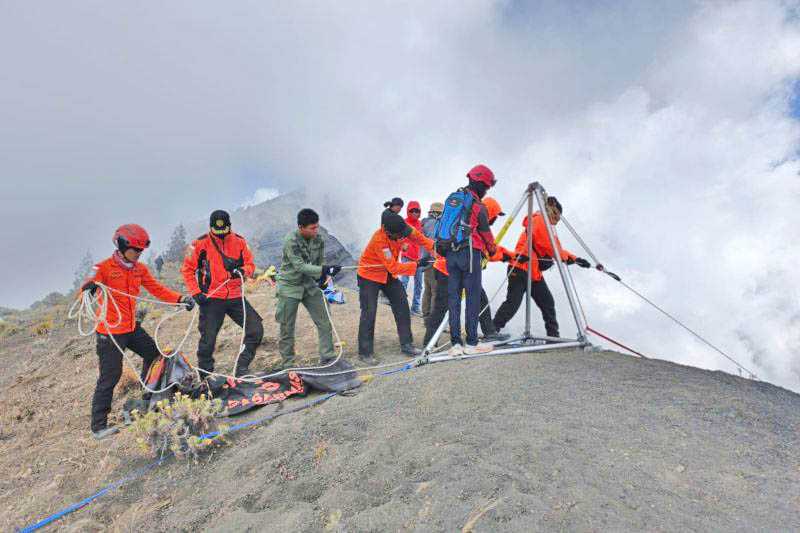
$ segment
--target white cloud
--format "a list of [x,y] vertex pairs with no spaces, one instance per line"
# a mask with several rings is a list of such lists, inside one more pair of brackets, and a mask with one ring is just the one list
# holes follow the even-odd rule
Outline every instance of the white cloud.
[[[16,304],[69,283],[74,266],[88,246],[100,254],[117,224],[136,220],[152,229],[154,243],[165,242],[177,221],[203,219],[214,207],[234,208],[265,182],[282,191],[304,186],[328,208],[326,227],[362,244],[378,224],[381,203],[395,195],[429,204],[463,183],[464,172],[478,160],[492,165],[500,180],[495,195],[510,209],[529,180],[539,179],[564,203],[567,216],[609,267],[772,381],[800,389],[797,247],[800,128],[788,115],[789,87],[800,75],[800,21],[789,13],[798,4],[779,0],[723,3],[669,2],[568,3],[564,2],[358,2],[341,5],[245,2],[230,10],[209,2],[174,2],[160,6],[20,3],[5,7],[0,24],[0,59],[8,76],[0,89],[1,191],[9,218],[24,222],[25,232],[3,234],[3,248],[19,259],[0,264],[0,276],[9,283],[2,299]],[[731,370],[731,365],[625,295],[610,280],[590,271],[575,272],[592,323],[646,352],[687,363]],[[567,333],[568,311],[559,299],[559,315]],[[487,283],[491,292],[501,274],[491,271]],[[565,245],[576,246],[560,228]]]

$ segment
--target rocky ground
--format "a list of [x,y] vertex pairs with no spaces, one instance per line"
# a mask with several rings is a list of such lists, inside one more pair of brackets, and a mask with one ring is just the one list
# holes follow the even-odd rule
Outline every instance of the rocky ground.
[[[310,409],[238,433],[198,464],[173,460],[58,523],[65,531],[148,530],[259,531],[269,529],[352,531],[414,530],[418,531],[645,530],[787,531],[800,529],[800,396],[781,388],[724,374],[653,360],[645,361],[611,352],[569,351],[494,357],[432,365],[371,380],[355,396],[337,397]],[[125,435],[98,444],[88,434],[89,401],[97,371],[91,340],[76,338],[72,326],[42,335],[9,337],[0,346],[0,472],[0,530],[12,530],[72,503],[149,462]],[[266,338],[256,361],[267,367],[276,358],[273,289],[265,285],[252,288],[252,300],[265,319]],[[348,359],[353,359],[358,311],[356,295],[348,293],[349,303],[333,309]],[[380,307],[377,342],[382,362],[401,360],[390,310]],[[230,365],[238,343],[238,330],[226,325],[219,350],[222,363]],[[303,313],[298,343],[301,353],[314,353],[316,338],[311,322]],[[177,338],[189,319],[188,313],[170,323],[163,338]],[[137,392],[133,382],[118,390],[115,407]],[[280,407],[269,406],[246,416],[259,418]],[[152,331],[159,313],[150,313],[145,326]],[[187,351],[193,353],[197,335],[192,335]],[[284,410],[309,400],[287,401]],[[421,338],[421,323],[415,318],[415,332]]]

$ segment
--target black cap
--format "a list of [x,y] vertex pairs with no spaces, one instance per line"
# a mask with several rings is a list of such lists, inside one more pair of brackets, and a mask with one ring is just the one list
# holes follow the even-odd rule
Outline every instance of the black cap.
[[384,207],[388,208],[392,206],[399,205],[400,207],[404,206],[404,202],[401,198],[397,197],[395,197],[391,199],[391,200],[384,203]]
[[401,216],[388,209],[382,213],[381,220],[381,224],[389,234],[400,235],[405,238],[409,236],[412,232],[412,229]]
[[216,210],[211,214],[209,223],[213,233],[227,233],[230,229],[231,225],[229,213],[223,210]]

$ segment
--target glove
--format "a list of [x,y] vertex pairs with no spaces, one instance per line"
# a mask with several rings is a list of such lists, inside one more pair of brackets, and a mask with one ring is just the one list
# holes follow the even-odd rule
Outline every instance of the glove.
[[231,279],[240,279],[240,276],[245,279],[247,277],[245,273],[238,267],[237,267],[230,271],[230,275]]
[[525,256],[520,256],[517,258],[517,262],[520,263],[526,263],[529,261],[529,257]]
[[583,258],[575,258],[574,263],[583,268],[590,268],[591,266],[590,262],[587,260]]
[[203,293],[202,292],[192,296],[193,299],[197,304],[201,306],[205,305],[208,301],[208,297]]
[[93,281],[89,281],[81,287],[81,291],[88,291],[93,297],[98,288],[100,287]]
[[184,295],[180,298],[178,303],[183,304],[185,307],[186,311],[191,311],[195,306],[195,301],[192,297]]
[[417,268],[424,268],[432,264],[434,262],[429,258],[425,258],[417,261]]
[[341,271],[342,267],[339,265],[322,265],[322,278],[333,277]]

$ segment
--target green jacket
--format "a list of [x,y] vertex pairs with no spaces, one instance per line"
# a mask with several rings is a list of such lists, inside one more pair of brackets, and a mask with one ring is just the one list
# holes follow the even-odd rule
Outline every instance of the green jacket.
[[301,236],[298,230],[285,235],[281,267],[277,279],[277,296],[302,299],[307,291],[312,291],[316,289],[318,281],[322,274],[322,266],[324,262],[324,239],[318,235],[313,239],[308,240]]

